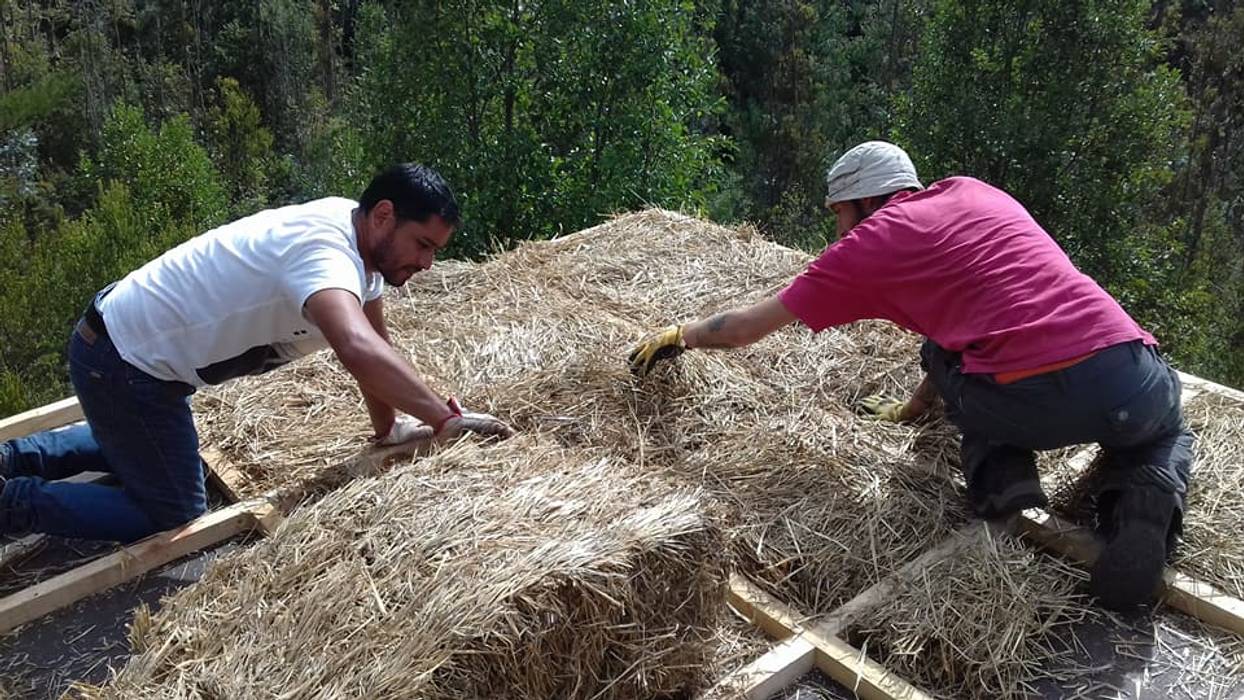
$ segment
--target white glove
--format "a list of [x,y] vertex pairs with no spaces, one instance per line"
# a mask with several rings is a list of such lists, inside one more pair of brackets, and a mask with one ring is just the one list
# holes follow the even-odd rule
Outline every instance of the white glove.
[[398,414],[388,434],[378,440],[376,444],[380,446],[392,446],[416,440],[425,440],[432,437],[432,431],[430,427],[413,417],[402,414]]
[[481,413],[464,412],[456,422],[460,423],[462,432],[470,431],[483,436],[492,436],[507,438],[513,435],[513,430],[501,420],[489,414]]

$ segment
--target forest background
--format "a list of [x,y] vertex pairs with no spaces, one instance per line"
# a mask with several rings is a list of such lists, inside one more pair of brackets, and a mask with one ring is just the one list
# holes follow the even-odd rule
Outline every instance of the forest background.
[[979,177],[1016,195],[1072,257],[1156,335],[1180,368],[1230,385],[1244,386],[1244,12],[1235,2],[1199,0],[771,0],[450,0],[418,2],[343,0],[43,0],[0,0],[0,417],[69,395],[63,350],[72,325],[92,292],[189,236],[261,208],[328,195],[355,196],[383,164],[412,159],[440,169],[457,191],[466,217],[451,254],[473,258],[518,242],[578,230],[617,212],[652,205],[681,209],[724,223],[753,222],[773,240],[815,252],[833,240],[833,220],[822,207],[825,169],[846,147],[877,137],[907,147],[926,183],[955,173]]

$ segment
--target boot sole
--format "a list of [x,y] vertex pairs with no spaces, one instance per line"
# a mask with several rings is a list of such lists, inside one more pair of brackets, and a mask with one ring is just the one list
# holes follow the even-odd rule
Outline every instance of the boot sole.
[[1156,594],[1165,564],[1166,552],[1166,532],[1160,532],[1156,524],[1143,522],[1127,523],[1107,544],[1091,570],[1091,590],[1102,605],[1110,609],[1123,610],[1152,602]]

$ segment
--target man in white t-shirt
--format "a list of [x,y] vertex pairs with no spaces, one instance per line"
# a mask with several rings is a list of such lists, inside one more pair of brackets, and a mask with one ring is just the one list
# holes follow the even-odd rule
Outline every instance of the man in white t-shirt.
[[[170,250],[101,291],[89,305],[69,342],[70,375],[87,423],[0,443],[0,535],[38,532],[81,538],[129,541],[188,522],[206,510],[203,470],[188,397],[199,387],[266,371],[328,346],[360,385],[377,438],[382,445],[429,437],[447,440],[468,431],[505,438],[511,429],[493,416],[466,413],[431,390],[388,341],[381,297],[384,282],[396,287],[431,265],[459,223],[459,210],[451,189],[436,172],[416,164],[391,167],[374,178],[358,202],[333,197],[265,211],[206,232]],[[110,471],[121,485],[77,484],[54,481],[87,470]]]

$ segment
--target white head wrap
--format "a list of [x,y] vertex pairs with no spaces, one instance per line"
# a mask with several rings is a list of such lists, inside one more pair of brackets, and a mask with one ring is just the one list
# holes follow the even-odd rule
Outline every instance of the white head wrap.
[[841,156],[827,172],[827,203],[830,204],[888,194],[908,188],[922,188],[911,160],[907,153],[896,145],[882,141],[869,141],[854,147]]

